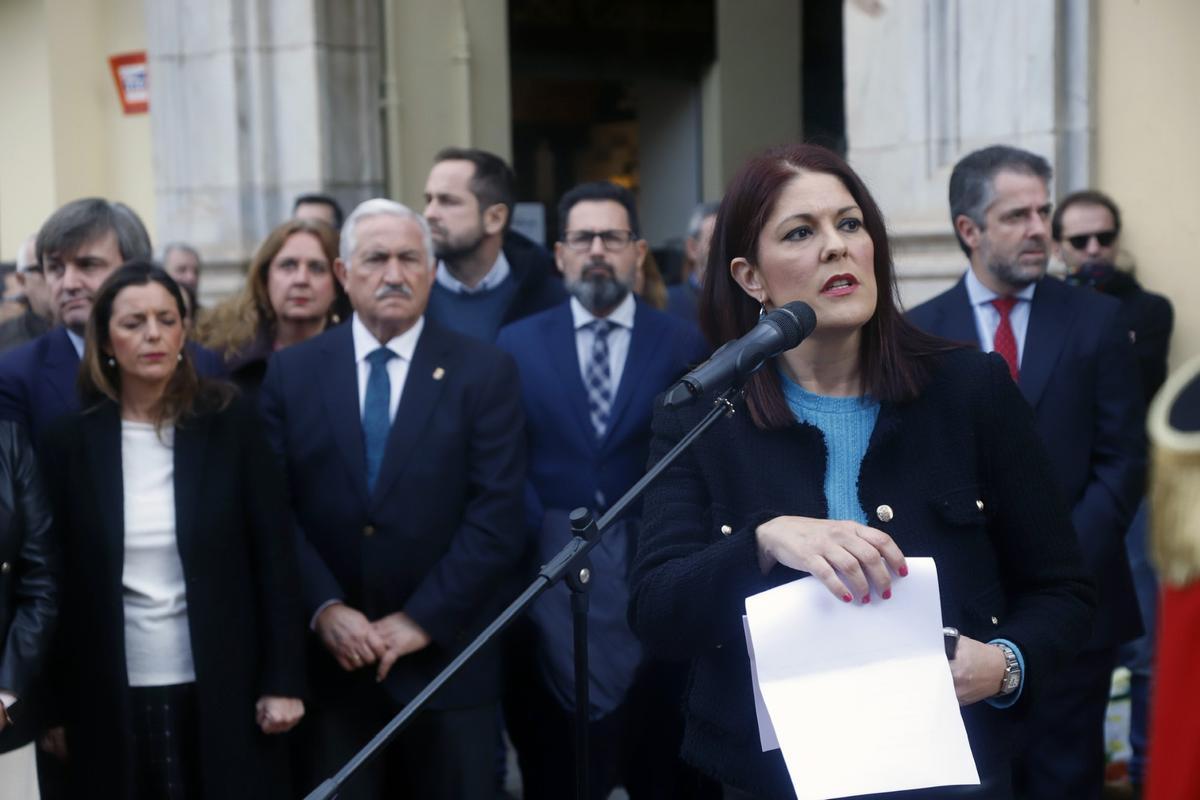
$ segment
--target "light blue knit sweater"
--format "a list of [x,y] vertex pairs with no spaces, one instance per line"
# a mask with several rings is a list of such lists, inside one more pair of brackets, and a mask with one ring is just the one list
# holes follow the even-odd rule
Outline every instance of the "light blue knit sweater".
[[792,413],[799,422],[812,424],[822,432],[825,440],[827,455],[824,489],[828,507],[828,518],[852,520],[865,525],[869,519],[860,504],[857,491],[861,462],[864,456],[879,413],[879,403],[868,397],[829,397],[810,393],[779,371],[785,398]]

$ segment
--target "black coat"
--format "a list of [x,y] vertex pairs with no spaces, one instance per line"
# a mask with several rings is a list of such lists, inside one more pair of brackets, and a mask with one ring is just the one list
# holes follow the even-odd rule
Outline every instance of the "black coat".
[[0,422],[0,687],[16,696],[19,702],[12,709],[13,725],[0,734],[0,752],[5,752],[28,743],[36,733],[39,711],[35,686],[49,648],[58,609],[58,555],[51,532],[51,516],[30,444],[23,430],[13,422]]
[[[1031,305],[1018,386],[1033,411],[1035,427],[1050,458],[1053,474],[1069,507],[1076,534],[1099,595],[1088,650],[1109,649],[1143,633],[1124,537],[1143,496],[1146,464],[1145,417],[1137,365],[1118,301],[1094,291],[1072,287],[1051,276],[1038,281]],[[950,289],[912,310],[907,317],[917,326],[937,336],[979,346],[978,332],[963,278]]]
[[[286,797],[288,783],[283,740],[263,735],[255,723],[255,703],[262,695],[299,696],[303,693],[303,620],[299,610],[295,547],[281,472],[263,439],[253,410],[241,404],[187,418],[175,429],[174,470],[177,540],[185,578],[189,629],[196,677],[199,760],[206,799]],[[55,667],[73,777],[80,797],[103,781],[106,797],[129,797],[133,753],[125,654],[122,576],[124,539],[121,434],[118,406],[108,402],[65,418],[51,428],[45,440],[43,461],[64,556],[62,608]]]
[[502,249],[510,266],[512,278],[517,284],[517,292],[504,315],[500,324],[504,325],[553,307],[566,300],[568,296],[560,278],[552,254],[545,248],[512,229],[505,232]]
[[[962,711],[982,779],[1007,772],[1018,717],[1087,638],[1095,599],[1065,506],[1054,485],[1051,467],[1034,429],[1032,417],[999,357],[958,350],[944,356],[933,378],[917,400],[903,404],[883,403],[859,475],[859,500],[872,526],[891,535],[906,555],[936,558],[944,623],[981,642],[1003,637],[1017,643],[1025,658],[1026,676],[1019,702],[1005,710],[980,702]],[[692,659],[693,667],[686,703],[685,758],[718,779],[766,797],[793,797],[779,751],[760,753],[742,619],[745,597],[805,575],[778,565],[764,577],[758,567],[755,527],[779,515],[826,517],[824,440],[811,424],[770,431],[757,430],[744,410],[718,423],[648,491],[644,504],[643,531],[632,577],[631,623],[649,650],[668,656]],[[650,458],[656,462],[709,408],[699,403],[680,411],[657,410]],[[886,522],[877,510],[886,503],[894,513]]]

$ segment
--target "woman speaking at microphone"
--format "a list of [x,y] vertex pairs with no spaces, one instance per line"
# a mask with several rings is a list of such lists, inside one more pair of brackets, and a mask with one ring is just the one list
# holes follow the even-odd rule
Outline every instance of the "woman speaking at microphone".
[[[906,321],[898,308],[890,248],[881,213],[859,177],[835,153],[813,145],[795,145],[767,152],[749,162],[732,181],[720,208],[703,283],[700,322],[713,345],[746,335],[763,313],[799,299],[814,308],[818,326],[808,338],[755,373],[747,383],[745,408],[718,423],[649,489],[632,577],[631,624],[649,650],[693,661],[682,756],[725,785],[729,798],[790,798],[795,796],[779,750],[761,753],[742,620],[745,597],[798,578],[815,579],[846,603],[879,603],[904,590],[905,557],[930,555],[937,563],[944,624],[962,632],[951,671],[982,784],[920,791],[919,797],[1011,798],[1009,764],[1017,748],[1016,720],[1048,678],[1087,638],[1094,599],[1065,506],[1060,500],[1029,410],[1000,358],[961,348],[921,333]],[[656,461],[710,409],[709,397],[688,406],[656,411],[651,459]]]
[[88,324],[80,378],[83,410],[52,428],[44,445],[44,466],[64,562],[56,673],[73,797],[191,800],[288,797],[285,741],[278,737],[302,718],[303,621],[299,609],[297,568],[282,473],[262,438],[254,410],[232,400],[232,388],[199,380],[184,346],[183,301],[178,285],[160,268],[136,261],[114,272],[99,289]]

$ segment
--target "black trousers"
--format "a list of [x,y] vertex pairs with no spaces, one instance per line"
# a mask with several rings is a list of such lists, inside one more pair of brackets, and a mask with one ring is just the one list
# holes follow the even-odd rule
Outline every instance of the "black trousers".
[[[345,784],[339,794],[340,800],[393,800],[435,798],[442,800],[495,800],[495,745],[498,729],[497,703],[477,707],[421,712],[387,747],[384,753]],[[305,793],[332,776],[399,711],[381,687],[372,686],[332,699],[313,699],[302,727],[299,758]]]
[[134,774],[134,797],[138,800],[198,800],[201,796],[195,684],[189,683],[178,685],[130,688],[133,736]]
[[1038,703],[1030,711],[1023,751],[1014,769],[1014,783],[1018,797],[1028,800],[1099,800],[1103,790],[1105,758],[1104,723],[1110,691],[1111,677],[1116,661],[1116,648],[1083,652],[1056,677],[1054,685],[1040,694]]

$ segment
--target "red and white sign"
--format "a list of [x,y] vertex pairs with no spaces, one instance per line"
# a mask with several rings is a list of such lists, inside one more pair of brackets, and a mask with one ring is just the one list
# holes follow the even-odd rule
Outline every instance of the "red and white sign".
[[147,67],[147,59],[145,51],[111,55],[109,61],[114,80],[125,115],[149,112],[149,93]]

